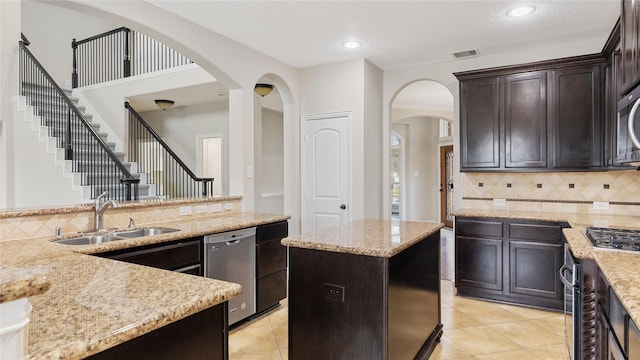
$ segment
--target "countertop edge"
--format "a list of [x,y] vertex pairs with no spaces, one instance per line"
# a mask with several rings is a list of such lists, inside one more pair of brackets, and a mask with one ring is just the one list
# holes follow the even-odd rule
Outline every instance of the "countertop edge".
[[[445,224],[432,222],[402,221],[396,221],[397,224],[418,224],[426,227],[425,231],[419,233],[407,239],[403,239],[403,241],[392,247],[378,247],[362,246],[341,244],[333,242],[314,241],[310,239],[306,239],[306,235],[302,235],[298,237],[288,237],[281,240],[282,246],[308,249],[348,254],[390,258],[443,228]],[[343,225],[338,227],[320,230],[324,236],[336,238],[341,231],[344,231],[354,224],[358,224],[358,220],[356,222]],[[385,222],[391,226],[395,223],[391,220],[376,220],[382,223]],[[363,221],[377,221],[370,219],[364,219]]]

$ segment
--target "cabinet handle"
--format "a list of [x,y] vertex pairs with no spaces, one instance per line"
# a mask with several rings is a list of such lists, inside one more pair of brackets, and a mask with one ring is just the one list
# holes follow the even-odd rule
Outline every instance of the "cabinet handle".
[[634,126],[635,119],[635,115],[637,110],[640,105],[640,98],[638,99],[637,99],[632,108],[629,114],[628,125],[628,131],[632,141],[637,148],[640,148],[640,141],[634,131],[635,131]]

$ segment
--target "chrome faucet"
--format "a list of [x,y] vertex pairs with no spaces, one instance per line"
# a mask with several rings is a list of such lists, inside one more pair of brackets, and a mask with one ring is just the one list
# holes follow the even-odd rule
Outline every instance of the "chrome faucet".
[[103,226],[103,213],[109,208],[118,208],[119,204],[114,200],[102,201],[109,193],[106,191],[100,195],[96,198],[95,205],[95,209],[94,226],[95,230],[101,230]]

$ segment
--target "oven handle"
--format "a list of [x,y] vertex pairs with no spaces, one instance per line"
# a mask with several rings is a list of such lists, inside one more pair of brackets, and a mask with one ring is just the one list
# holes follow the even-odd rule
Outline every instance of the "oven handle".
[[632,108],[629,114],[628,125],[628,131],[632,141],[636,147],[640,148],[640,141],[634,131],[635,131],[634,127],[636,126],[634,125],[635,119],[635,114],[638,109],[640,105],[640,98],[638,99],[637,99]]
[[565,286],[573,288],[575,284],[566,277],[566,273],[570,270],[568,266],[565,264],[560,268],[559,272],[559,276],[561,281]]

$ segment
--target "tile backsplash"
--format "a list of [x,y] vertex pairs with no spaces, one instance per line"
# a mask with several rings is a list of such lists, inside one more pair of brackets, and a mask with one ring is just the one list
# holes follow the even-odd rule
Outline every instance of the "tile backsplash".
[[[232,197],[223,199],[197,200],[190,202],[180,202],[176,203],[166,202],[139,204],[141,206],[123,206],[119,208],[107,210],[104,214],[104,228],[119,228],[128,226],[130,217],[134,219],[136,225],[145,225],[164,221],[190,217],[207,216],[225,213],[241,212],[241,197]],[[89,210],[84,206],[75,211],[63,211],[56,213],[48,209],[40,214],[34,213],[26,215],[6,216],[0,216],[0,241],[11,240],[54,235],[56,227],[60,226],[63,234],[73,233],[92,230],[94,223],[94,210]],[[191,214],[187,215],[181,214],[186,208],[190,209]]]
[[[528,173],[461,173],[463,208],[480,209],[530,210],[543,211],[597,213],[621,215],[640,215],[640,171],[633,170],[596,172]],[[504,205],[495,205],[493,199],[505,199]]]

